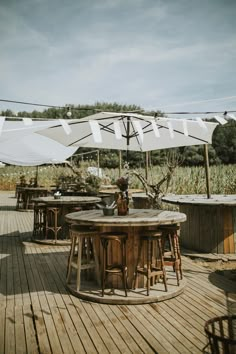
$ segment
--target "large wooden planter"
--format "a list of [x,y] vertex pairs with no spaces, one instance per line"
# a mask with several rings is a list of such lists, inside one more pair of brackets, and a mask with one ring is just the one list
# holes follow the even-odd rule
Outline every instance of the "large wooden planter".
[[165,202],[179,205],[179,210],[187,215],[187,221],[181,225],[181,245],[188,249],[201,252],[216,253],[221,254],[236,253],[236,195],[214,195],[209,199],[204,195],[170,195],[161,199]]

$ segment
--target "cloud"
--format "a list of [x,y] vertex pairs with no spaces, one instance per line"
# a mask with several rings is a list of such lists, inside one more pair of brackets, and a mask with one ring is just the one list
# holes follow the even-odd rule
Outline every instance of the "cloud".
[[1,75],[0,99],[7,97],[22,100],[33,100],[54,104],[72,103],[76,104],[110,100],[118,102],[141,104],[145,107],[154,107],[202,100],[206,98],[234,96],[234,73],[236,51],[235,24],[234,16],[236,3],[226,0],[223,5],[221,0],[192,2],[185,0],[176,1],[150,0],[112,0],[65,1],[27,0],[7,2],[3,0],[0,6],[1,53],[0,57]]

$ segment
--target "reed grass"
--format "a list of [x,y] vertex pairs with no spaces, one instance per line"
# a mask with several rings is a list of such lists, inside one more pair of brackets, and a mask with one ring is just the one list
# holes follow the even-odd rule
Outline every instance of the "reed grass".
[[[206,180],[204,167],[180,167],[182,166],[176,168],[173,175],[167,193],[183,194],[206,194]],[[236,194],[236,165],[219,165],[210,167],[210,184],[211,194]],[[25,175],[26,180],[28,181],[36,175],[36,167],[6,166],[0,169],[0,190],[15,190],[15,186],[21,175]],[[38,171],[38,181],[39,185],[49,187],[55,184],[60,175],[68,176],[72,176],[73,174],[72,170],[66,166],[65,167],[54,165],[56,166],[39,166]],[[165,166],[155,166],[148,170],[148,179],[150,183],[155,184],[164,176],[167,170]],[[103,174],[104,178],[103,183],[115,184],[116,179],[119,177],[119,173],[118,169],[111,169],[103,168]],[[130,170],[130,188],[142,188],[140,181],[134,176],[132,176],[132,170]],[[145,172],[143,168],[137,170],[145,177]],[[80,169],[84,170],[88,167],[85,163]],[[126,173],[122,170],[122,174]]]

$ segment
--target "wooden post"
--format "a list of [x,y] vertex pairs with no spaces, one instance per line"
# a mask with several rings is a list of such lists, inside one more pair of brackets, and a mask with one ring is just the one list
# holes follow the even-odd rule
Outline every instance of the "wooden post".
[[206,181],[207,193],[207,197],[208,199],[211,198],[210,189],[210,178],[209,161],[208,150],[208,146],[206,143],[204,146],[204,155],[205,167]]
[[120,149],[119,151],[119,177],[121,177],[122,163],[122,153]]
[[98,173],[98,177],[100,177],[100,157],[99,150],[97,150],[97,165]]
[[149,160],[149,152],[147,152],[149,151],[145,152],[145,177],[147,181],[148,179],[148,174]]
[[36,169],[35,182],[35,187],[38,187],[38,175],[39,167],[37,164]]

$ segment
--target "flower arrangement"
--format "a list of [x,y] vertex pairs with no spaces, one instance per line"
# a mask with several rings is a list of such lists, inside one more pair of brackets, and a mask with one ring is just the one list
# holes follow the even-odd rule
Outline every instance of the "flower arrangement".
[[129,209],[128,206],[129,205],[128,188],[129,182],[128,177],[121,177],[117,179],[116,184],[120,191],[115,194],[115,198],[117,206],[118,211],[118,215],[125,215],[127,214]]
[[128,189],[128,183],[129,185],[128,177],[119,177],[116,182],[117,187],[122,191],[127,191]]

